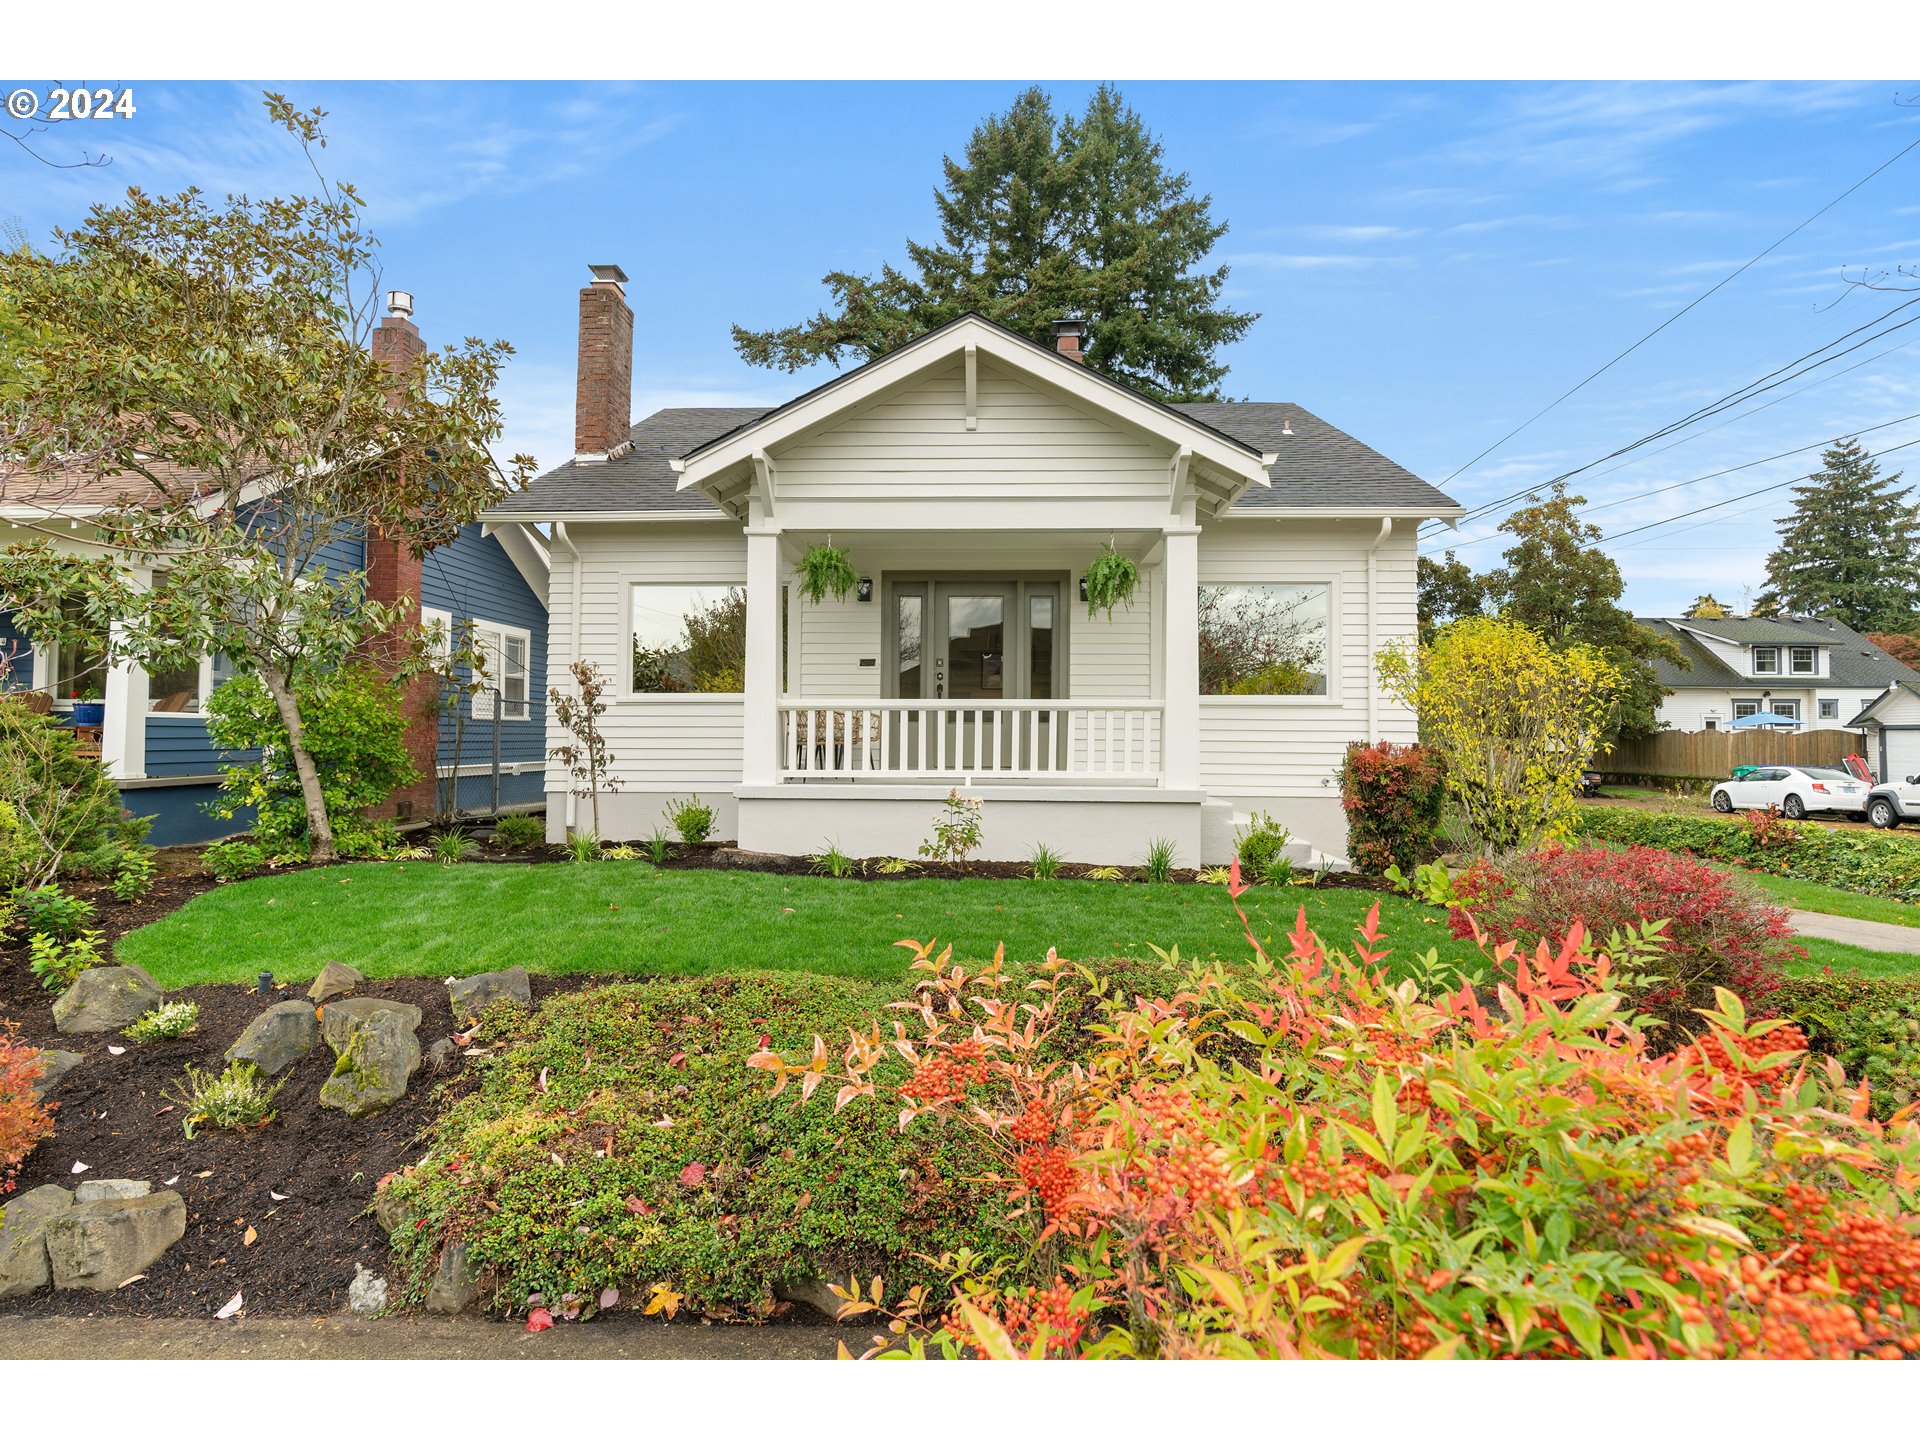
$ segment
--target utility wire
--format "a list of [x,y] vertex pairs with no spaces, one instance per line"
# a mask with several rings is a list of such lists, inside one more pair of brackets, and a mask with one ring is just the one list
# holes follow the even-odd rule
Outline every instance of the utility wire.
[[1710,417],[1788,383],[1910,325],[1920,323],[1920,314],[1907,318],[1820,360],[1814,358],[1912,306],[1920,305],[1920,296],[1894,306],[1865,324],[1846,333],[1658,429],[1593,460],[1480,505],[1454,520],[1453,527],[1481,519],[1511,502],[1582,473],[1674,433],[1692,423]]
[[[1712,511],[1816,478],[1822,472],[1816,471],[1722,500],[1604,537],[1600,543],[1609,545],[1621,539]],[[1890,454],[1920,444],[1920,438],[1882,449],[1877,455]]]
[[1663,331],[1854,193],[1916,148],[1920,148],[1920,139],[1916,139],[1787,232],[1650,331],[1446,477],[1441,483],[1443,487],[1508,442]]
[[[1696,477],[1610,500],[1601,504],[1581,507],[1576,513],[1584,516],[1708,481],[1862,435],[1920,418],[1920,411],[1905,416],[1831,437],[1782,452]],[[1498,531],[1447,547],[1449,553],[1498,538]]]

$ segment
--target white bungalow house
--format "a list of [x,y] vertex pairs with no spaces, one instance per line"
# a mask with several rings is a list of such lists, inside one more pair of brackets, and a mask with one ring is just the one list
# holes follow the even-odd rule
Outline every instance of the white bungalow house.
[[[612,683],[603,724],[620,789],[599,799],[605,839],[650,835],[670,801],[698,793],[744,849],[799,855],[835,842],[850,855],[913,855],[952,785],[984,797],[984,858],[1020,859],[1041,841],[1072,860],[1131,864],[1155,837],[1173,840],[1182,864],[1225,861],[1236,820],[1265,809],[1322,854],[1341,855],[1346,835],[1335,775],[1350,742],[1415,737],[1414,717],[1378,690],[1372,656],[1416,631],[1415,530],[1420,520],[1460,513],[1440,491],[1294,404],[1164,404],[1090,370],[1079,359],[1080,323],[1061,322],[1054,350],[969,314],[776,408],[669,409],[629,424],[633,319],[619,266],[598,266],[581,296],[576,456],[482,518],[551,529],[551,675],[562,685],[575,657],[599,663]],[[1138,564],[1132,605],[1093,615],[1080,597],[1088,565],[1109,545]],[[795,582],[795,565],[818,544],[843,550],[861,578],[845,599],[806,600]],[[549,834],[589,822],[558,765],[548,769]]]

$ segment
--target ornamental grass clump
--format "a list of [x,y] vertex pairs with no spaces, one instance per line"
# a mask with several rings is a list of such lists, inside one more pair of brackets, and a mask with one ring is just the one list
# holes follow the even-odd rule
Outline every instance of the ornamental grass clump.
[[[1920,1233],[1911,1178],[1920,1166],[1920,1130],[1908,1112],[1876,1121],[1868,1088],[1808,1051],[1805,1032],[1784,1019],[1755,1020],[1731,990],[1718,991],[1693,1042],[1658,1055],[1623,977],[1644,956],[1644,932],[1597,951],[1582,924],[1532,948],[1492,947],[1498,989],[1391,981],[1376,909],[1342,951],[1299,924],[1271,953],[1240,914],[1251,961],[1241,969],[1180,961],[1182,984],[1166,998],[1136,998],[1056,956],[1023,985],[999,962],[973,970],[931,943],[915,944],[916,999],[850,1028],[844,1044],[747,1050],[744,1063],[805,1102],[983,1146],[990,1157],[955,1196],[1001,1198],[1032,1262],[1024,1271],[962,1251],[941,1258],[936,1281],[852,1275],[840,1313],[884,1326],[868,1352],[1019,1357],[1900,1358],[1920,1352]],[[1068,1011],[1092,1003],[1091,1054],[1061,1067],[1049,1048]]]

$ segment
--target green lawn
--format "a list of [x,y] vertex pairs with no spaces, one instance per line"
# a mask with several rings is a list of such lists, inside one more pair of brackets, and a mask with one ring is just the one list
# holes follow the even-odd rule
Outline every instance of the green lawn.
[[[901,975],[908,957],[890,943],[903,937],[951,939],[958,955],[984,956],[1003,941],[1011,959],[1038,960],[1050,944],[1070,958],[1150,954],[1149,945],[1236,960],[1248,953],[1224,889],[1218,886],[930,879],[864,882],[712,870],[660,871],[638,860],[582,864],[361,864],[290,873],[220,887],[120,941],[116,958],[145,967],[163,986],[248,981],[264,969],[283,980],[303,981],[337,958],[372,976],[470,974],[519,964],[536,971],[675,976],[744,969],[799,970],[873,978]],[[1431,948],[1467,958],[1472,947],[1451,939],[1442,914],[1407,899],[1359,890],[1291,887],[1249,892],[1242,900],[1264,939],[1290,930],[1300,905],[1328,944],[1344,944],[1376,899],[1394,950],[1409,959]]]
[[1817,883],[1727,867],[1752,882],[1779,904],[1795,909],[1912,927],[1920,927],[1920,905],[1888,897],[1865,895]]
[[1880,977],[1920,973],[1920,955],[1874,951],[1831,940],[1802,936],[1795,941],[1808,952],[1807,960],[1790,962],[1786,969],[1793,975],[1814,975],[1829,967],[1836,971],[1852,971],[1871,976]]

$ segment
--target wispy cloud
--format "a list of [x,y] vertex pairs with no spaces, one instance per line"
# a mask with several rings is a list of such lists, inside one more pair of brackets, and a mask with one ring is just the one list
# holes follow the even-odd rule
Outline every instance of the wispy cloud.
[[1412,264],[1410,257],[1374,254],[1295,253],[1261,251],[1240,253],[1223,257],[1228,264],[1275,270],[1359,270],[1382,266]]
[[1321,225],[1296,226],[1294,232],[1315,239],[1336,241],[1367,242],[1390,239],[1411,239],[1423,233],[1420,229],[1385,224]]

